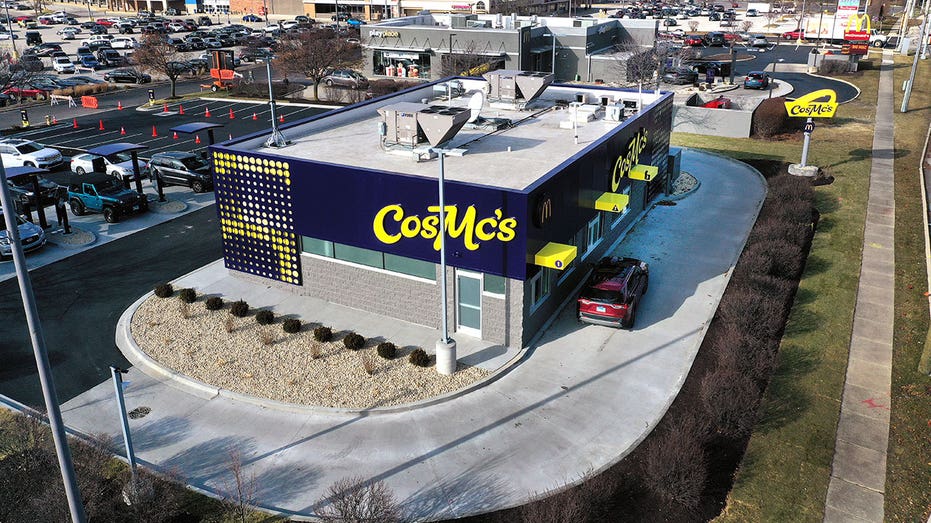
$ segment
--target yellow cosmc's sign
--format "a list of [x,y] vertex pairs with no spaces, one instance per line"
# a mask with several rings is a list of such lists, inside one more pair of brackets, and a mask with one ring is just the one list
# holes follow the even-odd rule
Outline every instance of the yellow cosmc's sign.
[[830,118],[834,116],[838,104],[836,101],[836,92],[830,89],[822,89],[805,95],[793,101],[786,101],[785,106],[789,117],[820,118]]

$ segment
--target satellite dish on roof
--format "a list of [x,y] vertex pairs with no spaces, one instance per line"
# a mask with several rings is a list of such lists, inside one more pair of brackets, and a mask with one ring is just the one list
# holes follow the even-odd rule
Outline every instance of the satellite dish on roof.
[[470,111],[470,116],[467,122],[472,123],[478,119],[480,112],[484,105],[485,101],[485,95],[483,91],[479,90],[472,95],[468,103],[468,107]]

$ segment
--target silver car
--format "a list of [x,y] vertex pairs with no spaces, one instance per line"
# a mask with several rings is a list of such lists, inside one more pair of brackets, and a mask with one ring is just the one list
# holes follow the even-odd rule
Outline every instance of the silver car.
[[[30,252],[38,249],[45,245],[47,239],[43,230],[41,227],[27,220],[22,215],[16,215],[19,236],[24,252]],[[12,257],[12,248],[6,225],[5,217],[0,211],[0,259],[8,259]]]

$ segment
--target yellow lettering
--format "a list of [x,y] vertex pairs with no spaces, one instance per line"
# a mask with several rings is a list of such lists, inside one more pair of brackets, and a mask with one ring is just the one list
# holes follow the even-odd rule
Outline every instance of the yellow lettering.
[[412,238],[417,236],[421,228],[420,220],[418,216],[410,216],[405,218],[401,223],[401,234],[406,238]]
[[508,242],[514,239],[515,235],[515,229],[517,225],[517,222],[515,218],[506,218],[499,223],[499,231],[497,235],[498,240],[505,242]]
[[430,239],[436,237],[438,230],[439,221],[439,217],[431,215],[423,219],[422,223],[422,227],[421,236],[426,239]]
[[480,240],[485,241],[491,240],[495,238],[495,231],[486,232],[485,227],[489,226],[494,229],[498,226],[498,221],[494,218],[486,218],[481,220],[477,223],[475,236]]
[[403,208],[399,205],[394,204],[386,206],[379,210],[376,214],[373,223],[373,228],[376,238],[383,243],[388,244],[396,243],[401,237],[400,233],[392,235],[386,231],[384,222],[386,217],[389,213],[393,214],[393,221],[400,222],[404,214]]

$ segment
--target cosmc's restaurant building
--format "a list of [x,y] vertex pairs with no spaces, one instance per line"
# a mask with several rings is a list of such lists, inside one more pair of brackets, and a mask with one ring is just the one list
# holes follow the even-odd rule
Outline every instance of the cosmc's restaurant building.
[[257,278],[297,293],[436,328],[441,325],[438,179],[441,169],[435,148],[444,148],[448,321],[453,332],[511,346],[524,346],[586,276],[587,270],[658,197],[668,191],[677,174],[678,162],[669,155],[673,95],[574,85],[553,85],[551,74],[496,70],[483,79],[461,78],[422,86],[321,115],[281,128],[290,145],[278,149],[264,146],[268,133],[249,136],[211,147],[226,267],[245,278]]

